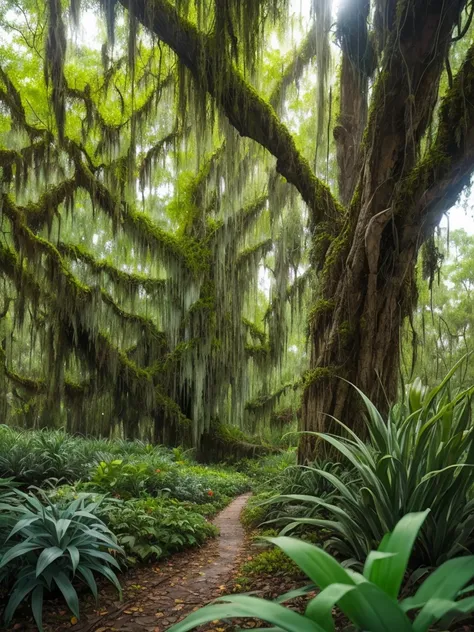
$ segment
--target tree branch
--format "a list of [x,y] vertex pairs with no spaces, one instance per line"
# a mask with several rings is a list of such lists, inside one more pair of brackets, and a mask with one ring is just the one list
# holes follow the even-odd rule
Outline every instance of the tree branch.
[[175,52],[183,63],[201,82],[206,90],[220,105],[230,122],[241,135],[253,139],[269,151],[277,160],[277,171],[296,187],[315,216],[321,220],[335,215],[337,211],[337,204],[328,188],[313,173],[308,162],[297,150],[294,139],[286,127],[279,119],[274,110],[243,78],[228,59],[216,48],[214,39],[199,31],[192,23],[181,17],[173,6],[166,0],[120,0],[121,4],[131,11],[140,22],[155,34]]
[[[406,179],[401,182],[396,200],[396,207],[401,210],[409,208],[413,209],[413,200],[416,204],[414,216],[416,221],[408,222],[405,239],[410,240],[417,238],[423,241],[432,234],[432,230],[439,222],[443,214],[452,207],[465,186],[469,185],[474,168],[474,45],[468,51],[462,66],[455,78],[452,87],[443,99],[440,108],[438,131],[434,145],[425,157]],[[410,200],[410,207],[405,206]]]
[[285,95],[287,88],[301,76],[308,63],[313,59],[316,54],[317,45],[316,38],[316,24],[314,20],[310,29],[289,63],[282,71],[281,75],[270,96],[269,103],[276,111],[280,111]]

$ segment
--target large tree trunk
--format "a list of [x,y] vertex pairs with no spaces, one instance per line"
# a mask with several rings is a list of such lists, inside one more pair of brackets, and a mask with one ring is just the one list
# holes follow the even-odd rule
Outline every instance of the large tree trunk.
[[[347,207],[339,231],[326,252],[321,281],[321,298],[314,307],[310,321],[310,369],[306,377],[303,405],[302,430],[312,432],[341,432],[333,418],[339,419],[362,436],[366,433],[361,402],[350,382],[362,390],[383,413],[397,395],[401,325],[413,307],[416,293],[414,274],[418,250],[432,226],[423,200],[423,189],[439,176],[434,156],[430,158],[430,183],[425,178],[419,162],[421,141],[429,126],[437,98],[439,82],[453,27],[459,19],[462,3],[414,2],[406,6],[397,23],[393,10],[387,13],[386,28],[388,35],[381,68],[371,95],[371,112],[366,122],[364,101],[367,97],[367,74],[371,72],[371,59],[375,52],[368,50],[367,24],[368,0],[343,1],[340,38],[343,55],[341,81],[341,112],[335,132],[340,175],[339,186],[342,201]],[[304,435],[300,447],[300,461],[331,453],[326,442],[313,435]]]
[[[414,247],[397,255],[379,259],[377,255],[381,246],[387,252],[388,242],[393,240],[391,221],[388,213],[381,213],[378,222],[370,220],[363,223],[362,217],[347,238],[341,237],[334,241],[328,252],[328,257],[334,256],[335,260],[323,271],[324,297],[315,304],[310,321],[310,370],[305,379],[302,428],[310,432],[341,432],[332,416],[346,423],[362,437],[365,433],[362,401],[349,381],[366,393],[379,410],[384,412],[397,395],[401,324],[412,308],[416,293],[414,274],[417,254]],[[327,443],[311,435],[304,435],[300,447],[300,461],[312,460],[316,452],[320,457],[332,454]],[[366,235],[366,246],[374,257],[367,257],[367,252],[357,236],[361,233]]]

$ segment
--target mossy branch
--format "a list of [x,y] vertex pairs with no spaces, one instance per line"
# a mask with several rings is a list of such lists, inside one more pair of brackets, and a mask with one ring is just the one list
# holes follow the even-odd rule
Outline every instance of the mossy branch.
[[242,318],[242,322],[244,326],[252,338],[259,341],[261,345],[264,345],[267,337],[265,332],[258,327],[253,323],[246,318]]
[[261,214],[266,208],[268,200],[268,195],[262,195],[240,209],[226,220],[214,233],[214,241],[217,242],[224,234],[230,235],[229,242],[236,238],[238,233],[244,233],[257,221]]
[[236,267],[241,268],[247,266],[253,263],[257,262],[270,252],[273,246],[273,239],[269,238],[258,243],[240,252],[237,258],[236,263]]
[[119,269],[112,264],[105,260],[98,260],[82,246],[60,242],[57,247],[61,254],[68,257],[73,260],[80,261],[88,265],[94,273],[99,275],[103,273],[108,276],[111,281],[129,291],[141,288],[150,294],[156,294],[164,292],[170,281],[163,279],[154,279],[142,274],[134,273],[128,273]]
[[61,181],[58,185],[49,188],[42,194],[38,202],[29,204],[21,209],[25,216],[28,226],[33,230],[40,230],[46,223],[50,224],[54,216],[58,212],[58,208],[62,203],[66,203],[71,200],[78,186],[75,177]]
[[[20,374],[7,367],[4,363],[3,368],[5,376],[16,386],[21,388],[30,394],[34,396],[43,394],[46,395],[48,391],[46,382],[42,379],[34,379]],[[93,388],[91,388],[91,384],[88,380],[80,385],[68,379],[64,380],[64,395],[69,400],[73,400],[77,398],[81,398],[93,393]],[[4,356],[3,350],[0,349],[0,357]]]
[[191,22],[180,16],[177,10],[166,0],[120,0],[121,4],[127,8],[146,27],[155,34],[175,52],[186,67],[199,79],[202,86],[218,103],[231,123],[240,134],[254,140],[267,149],[277,160],[277,171],[296,187],[311,210],[314,216],[322,219],[336,215],[338,206],[329,189],[314,175],[308,162],[297,149],[294,139],[287,128],[280,120],[271,105],[266,101],[244,80],[230,60],[216,45],[216,39],[199,31]]
[[178,238],[171,235],[154,224],[147,214],[134,210],[129,204],[114,197],[106,186],[96,178],[88,168],[76,155],[77,180],[80,186],[86,190],[90,196],[93,203],[97,204],[112,220],[117,228],[118,224],[132,236],[136,237],[140,244],[145,246],[159,255],[160,259],[172,258],[194,272],[206,269],[208,265],[208,254],[201,244],[195,240],[186,237]]
[[28,123],[25,110],[19,92],[2,67],[0,67],[0,78],[3,82],[5,86],[5,90],[0,87],[0,99],[10,110],[14,124],[19,129],[21,129],[27,133],[31,141],[35,140],[44,135],[51,136],[47,129],[39,129]]
[[166,348],[167,343],[165,334],[156,327],[152,320],[138,314],[128,312],[122,309],[115,301],[109,293],[102,289],[101,288],[100,293],[102,301],[111,308],[114,313],[125,323],[132,323],[137,325],[144,331],[154,338],[160,341],[160,342]]
[[278,112],[281,108],[282,102],[285,97],[286,91],[291,84],[298,80],[301,76],[305,68],[315,56],[317,47],[316,34],[317,30],[315,21],[313,21],[311,28],[297,49],[293,54],[291,60],[282,71],[281,75],[270,96],[269,102]]
[[[153,376],[161,373],[154,368],[148,369],[141,368],[128,357],[126,352],[114,345],[106,333],[87,327],[82,318],[77,318],[77,311],[64,309],[64,302],[70,305],[72,301],[83,300],[83,306],[93,299],[93,291],[86,287],[79,286],[73,296],[70,295],[70,283],[66,283],[65,288],[60,295],[50,293],[42,289],[25,267],[16,252],[12,249],[0,244],[0,271],[14,282],[19,292],[27,294],[31,300],[33,293],[36,301],[39,296],[45,300],[58,318],[57,322],[63,333],[63,342],[86,358],[91,368],[95,370],[95,381],[91,390],[114,387],[120,392],[140,395],[142,405],[149,410],[160,409],[165,410],[167,415],[179,422],[188,421],[177,403],[162,391],[160,385],[154,383]],[[7,369],[11,373],[9,377],[19,385],[39,395],[46,388],[44,381],[25,378]],[[86,384],[83,389],[66,379],[64,386],[66,396],[75,397],[88,394],[89,390]]]
[[276,404],[279,399],[288,389],[293,388],[298,385],[292,382],[286,384],[281,386],[273,392],[267,394],[263,394],[246,403],[245,408],[248,412],[255,413],[263,409],[267,409],[272,408]]
[[182,135],[182,130],[176,128],[152,146],[146,153],[142,159],[138,169],[139,175],[139,180],[141,188],[144,189],[150,174],[152,167],[165,150],[172,146]]
[[415,222],[411,222],[406,233],[406,239],[411,240],[419,237],[420,233],[423,240],[427,239],[441,219],[442,215],[453,206],[463,189],[470,184],[474,166],[474,46],[471,46],[460,69],[455,78],[452,86],[441,102],[437,135],[434,143],[425,156],[413,170],[408,177],[400,182],[394,204],[395,212],[403,215],[414,210]]

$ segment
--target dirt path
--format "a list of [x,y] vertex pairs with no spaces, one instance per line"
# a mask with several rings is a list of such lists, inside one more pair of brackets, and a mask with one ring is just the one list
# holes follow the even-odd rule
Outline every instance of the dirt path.
[[[244,533],[239,519],[241,511],[251,494],[246,494],[237,498],[215,518],[214,523],[220,530],[220,536],[198,549],[187,550],[175,555],[156,566],[132,570],[121,578],[124,590],[123,599],[120,603],[108,586],[100,595],[99,610],[89,595],[81,597],[81,619],[77,624],[65,610],[55,611],[52,605],[45,613],[45,630],[80,632],[164,632],[173,624],[189,613],[223,593],[227,581],[231,578],[244,544]],[[14,629],[32,630],[31,624],[26,622]]]

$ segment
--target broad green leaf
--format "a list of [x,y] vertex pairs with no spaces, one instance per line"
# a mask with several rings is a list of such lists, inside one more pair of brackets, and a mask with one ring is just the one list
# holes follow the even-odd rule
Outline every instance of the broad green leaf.
[[31,606],[34,619],[39,632],[43,631],[42,621],[43,605],[43,597],[44,589],[42,585],[38,585],[32,592],[31,601]]
[[73,569],[74,574],[80,561],[80,554],[78,549],[74,546],[69,546],[68,545],[67,550],[70,556]]
[[36,568],[36,577],[39,577],[45,568],[51,564],[57,559],[63,556],[64,552],[61,548],[55,546],[44,549],[38,557]]
[[418,535],[419,531],[429,512],[429,510],[422,512],[405,515],[397,524],[389,538],[384,543],[384,553],[392,553],[395,555],[376,559],[371,565],[370,574],[366,577],[373,583],[381,588],[390,596],[395,599],[397,598],[412,550],[415,541]]
[[77,568],[77,572],[82,576],[86,584],[89,588],[97,601],[98,597],[98,593],[97,584],[93,574],[91,570],[86,566],[79,564]]
[[352,586],[345,584],[339,584],[335,583],[328,586],[319,594],[308,603],[305,613],[305,615],[322,626],[328,632],[335,632],[335,627],[332,615],[332,611],[335,605],[346,595],[351,591],[357,590],[356,586]]
[[254,597],[240,595],[218,598],[218,603],[207,606],[191,614],[181,622],[170,627],[167,632],[185,632],[215,620],[223,620],[233,618],[256,618],[274,624],[286,632],[325,632],[324,628],[309,619],[278,604]]
[[15,559],[32,551],[37,550],[43,548],[35,542],[23,541],[14,546],[5,553],[1,559],[0,564],[0,568],[5,566],[14,559]]
[[3,615],[6,624],[9,624],[14,614],[18,607],[32,590],[36,588],[37,583],[33,577],[21,579],[15,583],[12,590]]
[[59,589],[64,597],[68,607],[75,616],[79,619],[79,603],[77,593],[70,580],[63,572],[59,572],[54,576],[54,580]]

